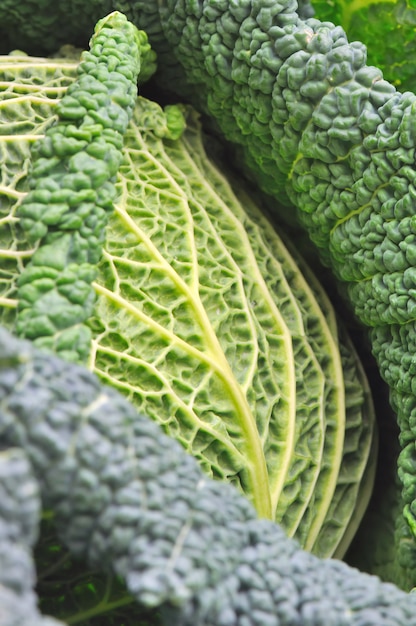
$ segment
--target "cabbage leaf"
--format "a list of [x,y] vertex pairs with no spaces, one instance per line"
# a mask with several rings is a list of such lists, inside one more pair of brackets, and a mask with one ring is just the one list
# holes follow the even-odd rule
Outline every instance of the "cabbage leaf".
[[[163,424],[164,428],[198,458],[208,474],[232,482],[252,500],[261,516],[277,520],[306,547],[326,556],[331,554],[340,540],[354,506],[371,447],[373,415],[363,372],[351,367],[351,344],[339,351],[340,338],[334,313],[316,278],[304,275],[283,241],[238,183],[233,185],[207,157],[197,116],[191,109],[170,106],[164,112],[160,106],[141,97],[125,140],[125,161],[119,172],[119,198],[107,229],[106,241],[95,287],[97,295],[96,314],[90,322],[94,337],[90,365],[104,381],[124,392],[139,409]],[[185,116],[186,129],[179,140],[181,110]]]

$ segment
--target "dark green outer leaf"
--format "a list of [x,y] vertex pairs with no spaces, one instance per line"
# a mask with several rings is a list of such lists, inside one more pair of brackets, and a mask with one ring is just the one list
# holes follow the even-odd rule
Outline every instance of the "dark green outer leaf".
[[123,136],[131,116],[137,94],[137,81],[140,71],[148,77],[154,69],[154,60],[146,35],[130,23],[122,13],[114,12],[98,22],[90,43],[90,50],[83,53],[77,68],[77,76],[58,103],[56,109],[57,118],[32,149],[29,177],[29,190],[20,203],[17,213],[28,240],[39,245],[28,265],[19,276],[17,333],[37,342],[40,346],[61,353],[66,359],[84,361],[89,350],[90,334],[85,323],[92,312],[94,294],[91,283],[95,274],[95,265],[100,258],[107,216],[112,209],[115,192],[114,183],[122,157]]
[[411,624],[416,610],[416,597],[331,559],[321,560],[301,550],[274,523],[257,520],[254,510],[230,485],[211,480],[204,475],[193,458],[186,454],[178,443],[163,435],[156,424],[136,413],[132,406],[112,389],[101,386],[93,375],[85,369],[36,350],[27,342],[17,340],[2,329],[0,333],[0,429],[2,445],[17,445],[25,450],[40,486],[43,499],[56,512],[62,536],[75,553],[88,555],[90,561],[124,576],[129,588],[141,604],[161,607],[164,622],[185,626],[235,626],[242,623],[257,626],[265,620],[285,626],[300,624],[341,626]]

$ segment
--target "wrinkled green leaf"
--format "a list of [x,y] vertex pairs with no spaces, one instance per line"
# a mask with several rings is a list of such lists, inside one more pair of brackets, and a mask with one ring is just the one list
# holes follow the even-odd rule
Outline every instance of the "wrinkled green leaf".
[[344,346],[342,358],[338,345],[339,338],[334,313],[316,279],[304,277],[293,256],[259,210],[240,188],[237,193],[205,155],[199,124],[193,111],[187,111],[187,128],[180,140],[171,141],[167,118],[159,106],[140,98],[126,141],[124,163],[119,174],[119,198],[107,232],[106,244],[95,288],[98,298],[95,317],[90,323],[95,337],[90,365],[107,382],[122,390],[141,410],[163,424],[167,432],[181,441],[199,460],[209,474],[235,483],[254,503],[260,515],[274,518],[305,545],[321,554],[330,555],[342,537],[358,496],[361,477],[365,470],[372,437],[374,416],[362,371],[358,371],[350,344]]

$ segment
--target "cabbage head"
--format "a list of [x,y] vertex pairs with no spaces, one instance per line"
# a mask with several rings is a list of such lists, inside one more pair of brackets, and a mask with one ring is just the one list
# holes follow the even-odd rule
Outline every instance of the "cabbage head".
[[[124,139],[123,160],[117,176],[117,198],[107,226],[103,248],[94,279],[95,305],[87,324],[92,336],[87,365],[104,381],[120,390],[143,412],[163,425],[164,429],[194,455],[209,475],[233,483],[254,503],[260,516],[276,520],[306,548],[321,556],[343,556],[369,500],[375,471],[376,443],[373,408],[368,383],[355,350],[320,283],[283,234],[279,234],[238,179],[227,173],[219,154],[211,159],[198,116],[191,107],[179,105],[162,106],[140,96]],[[0,323],[14,330],[19,299],[19,288],[37,244],[29,244],[19,223],[18,208],[30,185],[31,147],[55,121],[57,104],[76,74],[77,58],[36,59],[17,53],[0,58],[0,259]]]

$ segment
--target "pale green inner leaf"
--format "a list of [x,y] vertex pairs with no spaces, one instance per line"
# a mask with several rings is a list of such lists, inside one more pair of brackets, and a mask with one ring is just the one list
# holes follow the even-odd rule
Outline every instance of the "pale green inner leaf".
[[157,420],[192,452],[211,475],[233,481],[253,500],[260,514],[280,520],[288,531],[313,545],[327,514],[335,488],[342,456],[345,422],[344,382],[340,355],[331,328],[314,295],[279,236],[246,196],[234,193],[226,179],[206,158],[197,122],[190,116],[187,131],[180,141],[162,140],[163,113],[158,106],[141,99],[126,140],[126,157],[118,178],[119,198],[107,231],[107,242],[96,285],[97,299],[96,318],[91,325],[95,336],[91,364],[102,378],[124,391],[145,413]]

